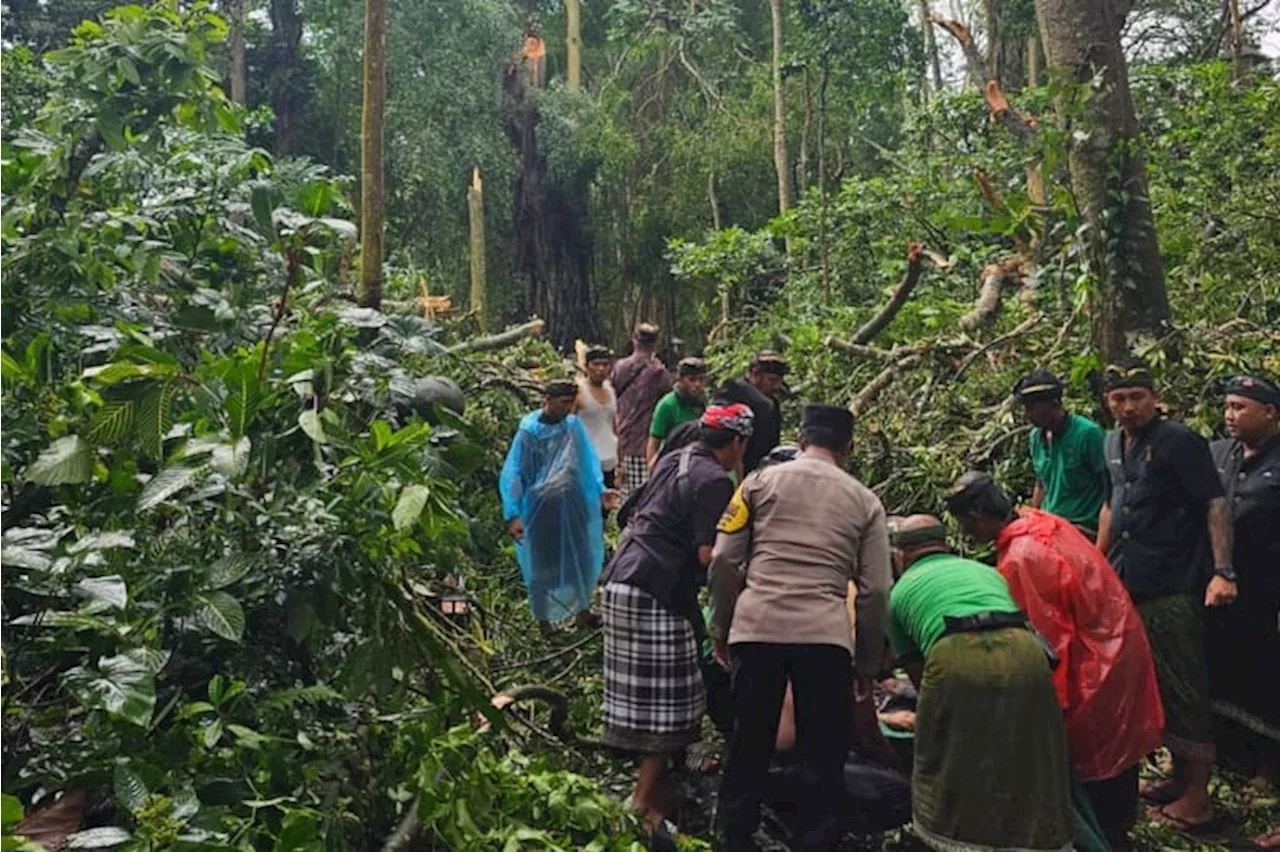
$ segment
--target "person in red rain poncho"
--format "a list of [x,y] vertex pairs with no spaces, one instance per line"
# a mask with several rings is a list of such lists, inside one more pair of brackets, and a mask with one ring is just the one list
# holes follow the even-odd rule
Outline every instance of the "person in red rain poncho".
[[1127,849],[1125,837],[1136,810],[1138,795],[1138,763],[1161,743],[1164,718],[1151,652],[1142,622],[1124,586],[1102,553],[1065,519],[1030,508],[1014,512],[1007,497],[986,473],[968,472],[952,488],[946,504],[966,534],[980,541],[996,543],[997,568],[1008,584],[1014,600],[1049,643],[1060,660],[1054,674],[1055,688],[1063,710],[1072,767],[1081,782],[1112,849]]

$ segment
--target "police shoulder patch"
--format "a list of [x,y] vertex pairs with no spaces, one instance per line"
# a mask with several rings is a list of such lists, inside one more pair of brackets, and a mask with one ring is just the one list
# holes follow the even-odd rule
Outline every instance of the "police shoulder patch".
[[750,511],[743,497],[742,488],[740,485],[736,490],[718,522],[717,531],[723,533],[735,533],[745,528],[750,520]]

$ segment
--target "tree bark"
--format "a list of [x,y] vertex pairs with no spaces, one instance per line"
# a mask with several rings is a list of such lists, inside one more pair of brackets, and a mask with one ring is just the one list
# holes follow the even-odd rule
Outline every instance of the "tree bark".
[[1032,22],[1019,19],[1024,3],[1020,0],[984,0],[988,39],[986,61],[988,79],[995,79],[1003,91],[1011,94],[1025,87],[1027,78],[1025,64],[1026,31]]
[[565,0],[566,35],[567,73],[566,85],[569,92],[579,92],[581,83],[580,22],[580,0]]
[[306,99],[304,72],[302,67],[300,47],[303,31],[303,21],[295,0],[271,0],[269,8],[272,30],[268,52],[269,64],[268,72],[271,104],[274,112],[273,143],[274,154],[287,155],[295,152],[300,115]]
[[246,68],[245,45],[245,17],[244,0],[230,0],[228,11],[230,20],[229,48],[230,54],[230,96],[233,102],[240,105],[246,105]]
[[931,13],[928,0],[919,0],[919,6],[924,37],[925,48],[931,74],[933,91],[935,96],[941,93],[943,86],[938,48],[931,22],[932,13]]
[[1249,72],[1249,68],[1243,54],[1243,22],[1240,10],[1239,0],[1227,0],[1227,6],[1229,25],[1230,50],[1233,60],[1233,79],[1240,81],[1246,79]]
[[1070,135],[1069,167],[1073,191],[1086,228],[1085,237],[1096,288],[1092,314],[1094,340],[1107,360],[1127,353],[1129,334],[1141,332],[1159,335],[1166,331],[1170,317],[1161,259],[1149,200],[1144,158],[1139,143],[1139,129],[1120,42],[1123,19],[1113,0],[1037,0],[1038,20],[1048,65],[1082,84],[1100,77],[1100,85],[1090,93],[1082,111],[1068,102],[1059,103],[1063,115],[1081,115]]
[[470,232],[470,310],[476,317],[482,334],[486,329],[485,313],[486,307],[486,280],[485,259],[486,251],[484,225],[483,189],[479,170],[476,166],[473,170],[472,182],[468,192],[468,201]]
[[358,302],[361,306],[379,308],[382,296],[383,226],[383,133],[386,94],[385,55],[386,0],[365,0],[362,127],[361,134],[361,263]]
[[784,213],[791,207],[792,201],[789,158],[786,133],[785,108],[781,62],[783,46],[783,17],[782,0],[769,0],[772,20],[772,71],[774,102],[773,136],[775,169],[777,176],[778,200],[779,213]]

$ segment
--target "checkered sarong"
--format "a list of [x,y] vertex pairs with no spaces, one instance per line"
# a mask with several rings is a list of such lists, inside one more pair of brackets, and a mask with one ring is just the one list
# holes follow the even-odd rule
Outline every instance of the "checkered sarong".
[[705,708],[705,692],[698,660],[698,648],[693,628],[687,619],[669,612],[654,597],[636,587],[614,582],[604,587],[602,612],[604,625],[604,742],[618,749],[647,754],[675,753],[699,739],[700,722]]
[[626,500],[627,496],[647,482],[649,472],[646,460],[643,456],[623,456],[621,462],[626,472],[626,480],[625,487],[622,491],[622,499]]

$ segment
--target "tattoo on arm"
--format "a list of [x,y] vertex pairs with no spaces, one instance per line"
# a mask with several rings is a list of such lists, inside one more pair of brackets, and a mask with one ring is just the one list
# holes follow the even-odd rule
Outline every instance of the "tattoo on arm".
[[1215,568],[1231,564],[1233,547],[1233,527],[1227,502],[1225,497],[1218,497],[1210,501],[1208,508],[1208,525]]

